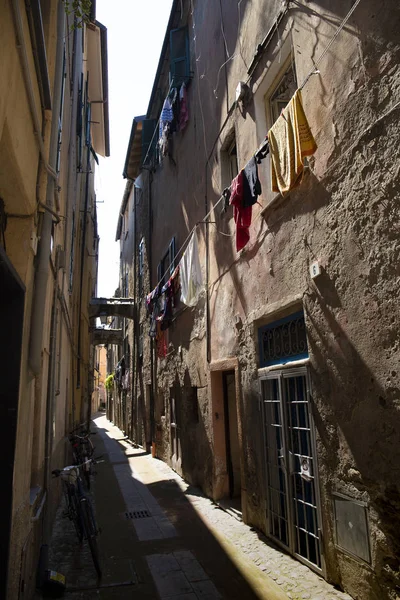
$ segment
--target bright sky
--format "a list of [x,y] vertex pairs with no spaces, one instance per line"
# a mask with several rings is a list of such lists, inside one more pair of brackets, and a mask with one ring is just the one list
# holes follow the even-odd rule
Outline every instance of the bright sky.
[[108,28],[108,67],[110,130],[110,145],[111,157],[104,159],[100,158],[100,164],[96,171],[96,186],[98,222],[100,239],[98,289],[98,297],[111,297],[118,285],[119,269],[119,243],[115,242],[118,213],[126,183],[122,176],[133,117],[146,114],[157,66],[171,8],[172,0],[96,0],[96,19]]

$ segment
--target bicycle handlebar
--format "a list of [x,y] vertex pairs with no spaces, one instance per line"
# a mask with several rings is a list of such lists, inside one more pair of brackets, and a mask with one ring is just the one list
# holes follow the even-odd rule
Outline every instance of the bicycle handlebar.
[[104,460],[100,460],[98,459],[102,457],[98,457],[96,458],[90,458],[78,465],[73,465],[67,466],[62,469],[56,469],[52,471],[52,474],[54,478],[58,477],[62,474],[61,473],[70,469],[78,468],[82,467],[87,464],[90,463],[96,464],[101,462],[105,462]]

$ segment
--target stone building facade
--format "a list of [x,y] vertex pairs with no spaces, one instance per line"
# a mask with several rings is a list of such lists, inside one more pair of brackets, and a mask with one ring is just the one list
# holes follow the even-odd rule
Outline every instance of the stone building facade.
[[0,65],[0,294],[3,318],[1,360],[2,379],[0,413],[5,434],[3,457],[3,516],[0,528],[0,597],[12,600],[33,598],[40,550],[47,543],[60,494],[60,481],[51,479],[51,470],[65,465],[68,458],[67,432],[89,418],[94,366],[88,309],[90,298],[96,294],[98,242],[94,185],[95,155],[109,155],[107,89],[106,30],[95,18],[94,6],[87,25],[75,28],[73,15],[66,15],[64,2],[55,0],[27,3],[17,0],[1,3],[0,31],[2,42]]
[[[353,2],[244,0],[238,3],[186,0],[174,2],[146,117],[134,119],[124,170],[128,183],[118,228],[122,257],[121,270],[137,307],[134,325],[128,332],[133,368],[132,422],[138,444],[152,446],[155,453],[193,484],[201,486],[215,500],[227,502],[242,512],[244,520],[267,534],[284,549],[359,600],[396,599],[399,589],[399,353],[399,135],[400,83],[399,6],[394,0]],[[271,191],[270,154],[257,167],[263,191],[253,209],[249,243],[238,253],[235,246],[235,224],[231,205],[222,211],[221,193],[255,153],[297,88],[301,87],[304,110],[318,149],[306,162],[301,184],[284,196]],[[144,297],[170,277],[195,226],[204,286],[196,307],[176,303],[171,324],[160,342],[150,338]],[[158,123],[165,98],[184,81],[187,87],[189,119],[185,127],[169,135],[167,151],[160,151]]]

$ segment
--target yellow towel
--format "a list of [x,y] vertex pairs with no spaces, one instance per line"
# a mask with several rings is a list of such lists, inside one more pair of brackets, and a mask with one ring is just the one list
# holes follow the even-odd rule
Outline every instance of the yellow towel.
[[280,116],[268,132],[271,160],[271,176],[272,190],[283,195],[300,184],[304,164],[302,159],[306,156],[311,156],[318,149],[311,132],[302,106],[301,91],[298,89]]

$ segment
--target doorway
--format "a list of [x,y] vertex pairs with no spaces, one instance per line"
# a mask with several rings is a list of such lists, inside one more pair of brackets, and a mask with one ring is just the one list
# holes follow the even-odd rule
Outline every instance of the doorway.
[[3,517],[0,522],[0,597],[5,597],[8,565],[8,558],[12,512],[13,484],[14,457],[15,453],[20,377],[22,336],[24,316],[25,287],[7,257],[4,250],[0,246],[0,306],[2,318],[2,336],[3,342],[0,346],[0,361],[2,376],[2,383],[0,391],[0,421],[3,427],[2,454],[2,461]]
[[171,465],[173,469],[180,474],[182,474],[181,444],[180,439],[180,388],[178,385],[174,385],[170,390],[170,435],[171,443],[170,447],[171,451]]
[[317,571],[322,572],[321,541],[321,523],[313,421],[310,409],[310,398],[307,368],[302,367],[291,370],[274,371],[261,379],[261,388],[263,411],[263,426],[266,470],[267,526],[269,535],[297,558]]
[[223,379],[224,420],[225,428],[225,440],[226,462],[228,476],[229,494],[229,505],[236,513],[241,513],[241,478],[240,455],[240,448],[236,399],[235,371],[227,371],[222,373]]

